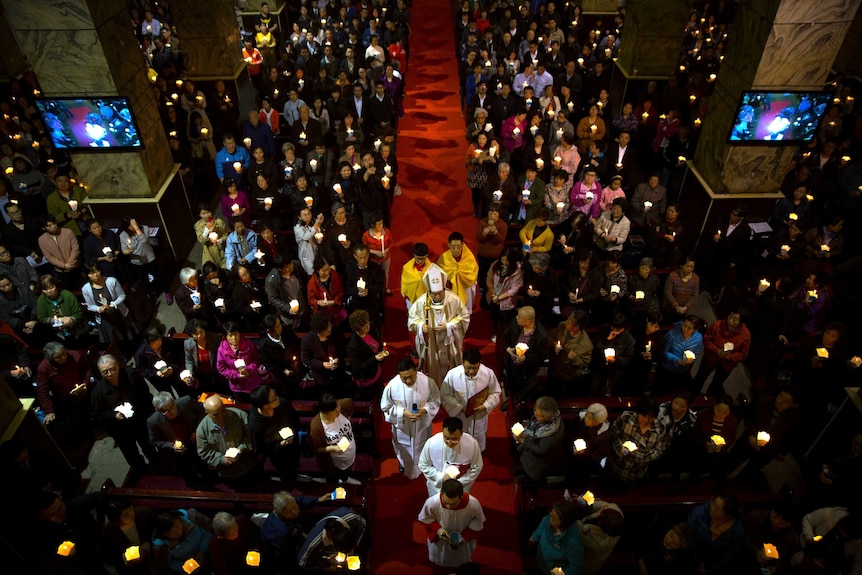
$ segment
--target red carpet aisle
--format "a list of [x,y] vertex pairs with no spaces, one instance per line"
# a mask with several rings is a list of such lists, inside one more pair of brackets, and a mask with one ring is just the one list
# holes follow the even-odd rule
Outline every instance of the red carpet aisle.
[[[397,247],[392,263],[390,285],[394,293],[398,294],[401,267],[411,256],[412,243],[419,241],[427,242],[434,262],[446,248],[446,239],[453,230],[463,233],[470,248],[475,252],[475,226],[463,158],[466,149],[464,120],[459,106],[457,65],[454,58],[453,29],[448,4],[427,0],[415,0],[410,23],[413,30],[407,87],[406,115],[399,128],[397,155],[401,171],[399,179],[404,194],[395,201],[392,230]],[[413,525],[427,494],[423,478],[408,482],[398,471],[390,441],[391,434],[387,425],[380,433],[380,450],[384,457],[379,478],[375,480],[375,515],[372,523],[373,535],[372,572],[376,575],[402,574],[407,567],[416,575],[432,574],[424,539]],[[495,412],[492,416],[484,468],[473,491],[483,505],[487,519],[474,559],[483,566],[483,574],[509,574],[522,572],[518,547],[508,434],[503,413]],[[385,338],[393,356],[384,364],[384,378],[392,376],[398,361],[410,351],[403,299],[395,295],[387,300]],[[493,359],[488,313],[478,313],[473,316],[466,343],[481,348],[487,362]],[[434,430],[440,429],[441,415]]]

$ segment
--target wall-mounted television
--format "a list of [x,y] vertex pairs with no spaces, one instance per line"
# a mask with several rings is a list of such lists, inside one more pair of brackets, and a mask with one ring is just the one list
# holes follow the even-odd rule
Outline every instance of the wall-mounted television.
[[820,120],[831,100],[831,94],[823,92],[789,91],[747,91],[742,93],[736,112],[735,120],[728,138],[729,142],[739,144],[771,144],[776,142],[798,144],[811,140],[816,133]]
[[36,100],[36,105],[42,116],[56,148],[71,151],[127,151],[143,149],[143,144],[128,99],[114,96],[110,97],[73,98],[58,99],[44,98]]

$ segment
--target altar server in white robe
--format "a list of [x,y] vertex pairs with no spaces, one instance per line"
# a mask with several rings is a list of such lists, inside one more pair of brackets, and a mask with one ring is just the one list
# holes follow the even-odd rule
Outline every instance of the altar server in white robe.
[[486,437],[489,415],[500,403],[501,395],[501,387],[495,373],[487,366],[481,364],[481,354],[478,349],[470,347],[464,350],[462,365],[451,369],[446,376],[440,389],[442,404],[448,415],[461,419],[464,425],[464,431],[475,438],[484,453],[486,446]]
[[426,527],[429,560],[438,565],[448,567],[456,567],[469,562],[476,547],[476,540],[473,534],[483,528],[485,517],[481,505],[477,499],[464,491],[464,487],[459,481],[448,479],[443,483],[441,494],[429,496],[424,504],[418,518]]
[[392,425],[392,444],[399,463],[400,471],[410,479],[416,479],[421,473],[418,464],[420,454],[423,447],[432,434],[432,423],[440,407],[440,394],[437,384],[423,373],[418,372],[412,358],[405,358],[398,365],[398,374],[389,381],[383,392],[381,400],[381,409],[387,422]]
[[419,461],[419,467],[425,477],[429,495],[435,495],[439,493],[444,480],[451,478],[456,479],[464,485],[465,491],[469,492],[472,486],[482,469],[483,461],[478,442],[471,436],[463,431],[463,422],[457,418],[449,417],[443,423],[442,432],[436,434],[428,440],[422,450]]

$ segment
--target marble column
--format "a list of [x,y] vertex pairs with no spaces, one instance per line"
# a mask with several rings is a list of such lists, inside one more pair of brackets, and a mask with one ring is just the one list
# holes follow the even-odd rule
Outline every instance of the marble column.
[[146,75],[146,67],[128,19],[128,9],[122,0],[68,0],[60,4],[49,0],[30,0],[24,3],[13,0],[2,0],[9,26],[20,50],[26,55],[46,97],[82,97],[96,95],[122,95],[129,99],[145,148],[139,152],[107,153],[90,152],[72,154],[74,162],[92,197],[151,197],[160,189],[171,170],[173,162]]
[[616,13],[618,4],[617,0],[582,0],[580,3],[583,12],[588,14],[593,13]]
[[231,78],[243,64],[242,53],[242,43],[232,0],[174,0],[171,4],[171,10],[177,27],[187,75],[192,78],[204,76],[208,77]]
[[[72,159],[82,182],[88,186],[88,204],[99,218],[115,223],[121,216],[130,213],[129,205],[143,210],[145,205],[169,207],[173,215],[172,228],[191,227],[193,220],[182,185],[172,185],[176,170],[147,75],[147,69],[135,32],[130,26],[128,8],[124,0],[27,0],[0,0],[13,38],[21,52],[25,54],[45,97],[122,96],[128,98],[144,147],[140,152],[88,152],[72,154]],[[174,257],[184,256],[193,245],[176,233],[177,242],[170,241]],[[167,234],[168,221],[160,216],[146,220],[147,225],[164,227]],[[123,200],[127,201],[124,206],[114,210]]]
[[739,193],[776,193],[794,155],[794,146],[740,146],[726,143],[734,119],[741,92],[748,90],[822,90],[831,67],[841,47],[862,0],[764,0],[760,2],[743,3],[739,6],[723,64],[703,123],[701,137],[694,159],[695,166],[714,194]]
[[632,76],[654,76],[667,77],[671,75],[675,68],[682,44],[683,34],[691,3],[687,0],[652,0],[632,3],[627,7],[623,38],[617,62],[619,67]]

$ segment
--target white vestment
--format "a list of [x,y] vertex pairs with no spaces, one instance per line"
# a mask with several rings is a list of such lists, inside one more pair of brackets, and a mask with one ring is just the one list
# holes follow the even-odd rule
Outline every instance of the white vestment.
[[[464,431],[475,438],[484,453],[486,446],[486,436],[489,413],[499,405],[501,397],[501,387],[495,373],[487,365],[480,364],[476,378],[470,379],[465,374],[463,365],[451,369],[446,376],[440,389],[442,404],[449,416],[459,418],[464,424]],[[468,399],[481,392],[488,388],[488,396],[483,403],[485,409],[474,413],[468,418],[466,413]]]
[[459,480],[464,486],[464,490],[468,493],[483,467],[483,460],[478,443],[469,433],[463,433],[459,445],[453,449],[445,444],[442,431],[426,441],[421,453],[419,461],[419,468],[425,476],[429,495],[434,495],[440,492],[444,480],[450,476],[443,473],[450,466],[456,467],[458,471],[454,478]]
[[[414,334],[416,350],[420,360],[420,369],[436,382],[440,382],[450,369],[461,363],[461,355],[464,338],[470,322],[469,312],[458,296],[446,289],[443,302],[439,305],[435,304],[425,309],[426,302],[431,296],[427,293],[420,296],[411,306],[408,313],[408,329]],[[421,329],[426,323],[431,330],[427,334]]]
[[[465,493],[461,506],[457,509],[448,509],[443,506],[440,494],[430,496],[424,504],[418,518],[420,522],[430,525],[437,524],[451,533],[463,534],[464,530],[480,531],[483,527],[485,518],[482,507],[477,499]],[[449,542],[438,538],[435,534],[427,539],[429,554],[429,560],[438,565],[449,567],[457,567],[470,561],[476,546],[475,538],[465,538],[462,544],[455,549],[451,548]]]
[[[416,382],[411,386],[405,385],[398,374],[392,378],[386,386],[383,392],[380,405],[386,421],[392,425],[392,443],[396,456],[408,479],[416,479],[421,473],[418,466],[419,455],[425,443],[432,436],[432,423],[440,407],[440,394],[436,383],[423,373],[418,372]],[[410,414],[414,405],[419,409],[424,408],[426,412],[417,420],[408,419],[404,414]]]

